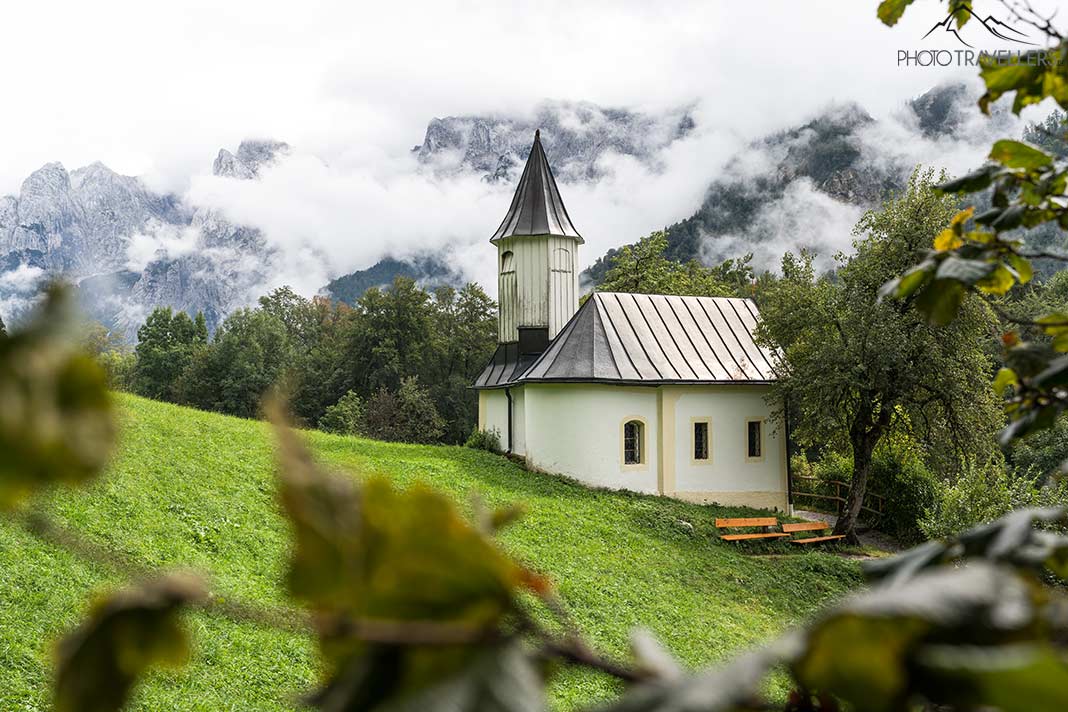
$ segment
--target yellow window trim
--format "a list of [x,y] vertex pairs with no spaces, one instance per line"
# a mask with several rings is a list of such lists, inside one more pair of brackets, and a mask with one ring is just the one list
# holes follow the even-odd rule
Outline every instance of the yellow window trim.
[[[620,460],[620,466],[622,471],[643,471],[647,469],[649,460],[648,441],[648,425],[645,418],[637,415],[623,417],[620,426],[620,446],[619,450]],[[640,462],[633,464],[626,464],[625,430],[626,424],[632,421],[636,421],[641,424],[640,443],[639,450]]]
[[[745,459],[746,463],[757,463],[765,461],[766,453],[766,430],[765,423],[767,419],[765,416],[756,416],[746,418],[744,431],[743,431]],[[760,423],[760,457],[749,457],[749,423],[756,422]]]
[[[693,417],[690,419],[689,440],[689,452],[690,464],[694,466],[708,466],[713,464],[713,434],[711,418],[707,417]],[[708,457],[704,459],[698,459],[694,456],[696,443],[695,434],[695,427],[697,423],[707,423],[707,453]]]

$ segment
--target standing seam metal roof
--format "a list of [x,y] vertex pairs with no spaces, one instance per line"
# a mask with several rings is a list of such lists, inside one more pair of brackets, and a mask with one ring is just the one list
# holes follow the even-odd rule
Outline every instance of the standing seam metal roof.
[[592,382],[630,384],[768,383],[775,380],[773,352],[756,344],[754,334],[759,317],[755,304],[749,299],[654,295],[598,292],[592,295],[537,360],[520,372],[519,364],[513,365],[511,380],[491,363],[475,383],[475,388],[501,386],[530,382]]
[[551,235],[577,238],[579,243],[584,242],[570,219],[561,197],[540,140],[540,130],[538,130],[523,172],[506,216],[490,240],[494,243],[504,238],[520,236]]

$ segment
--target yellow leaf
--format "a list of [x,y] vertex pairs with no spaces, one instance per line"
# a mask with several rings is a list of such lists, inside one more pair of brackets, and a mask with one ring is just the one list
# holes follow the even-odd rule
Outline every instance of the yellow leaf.
[[976,286],[985,292],[997,295],[1004,295],[1015,283],[1015,279],[1010,271],[1002,265],[998,265],[990,275],[976,282]]
[[974,212],[974,206],[965,209],[957,213],[951,221],[950,226],[955,228],[961,225],[973,216]]
[[963,240],[954,232],[952,228],[946,228],[934,239],[934,248],[939,251],[946,251],[955,249],[963,245]]
[[1001,368],[994,379],[993,386],[994,391],[1000,396],[1004,393],[1005,389],[1010,386],[1014,386],[1018,384],[1018,379],[1016,374],[1011,368]]

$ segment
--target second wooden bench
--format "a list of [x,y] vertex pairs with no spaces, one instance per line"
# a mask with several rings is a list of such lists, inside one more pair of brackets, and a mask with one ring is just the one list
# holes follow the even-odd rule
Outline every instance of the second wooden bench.
[[[813,522],[809,521],[798,523],[786,523],[781,526],[782,531],[788,535],[798,532],[823,532],[831,528],[831,524],[824,522]],[[846,535],[825,535],[823,536],[814,536],[806,538],[790,539],[790,543],[801,544],[812,544],[843,539]]]
[[714,520],[717,530],[724,529],[731,531],[750,528],[762,528],[763,532],[753,533],[726,533],[720,532],[720,538],[725,541],[737,541],[788,537],[791,535],[785,531],[775,532],[770,531],[771,527],[779,526],[776,517],[767,517],[765,518],[724,518]]

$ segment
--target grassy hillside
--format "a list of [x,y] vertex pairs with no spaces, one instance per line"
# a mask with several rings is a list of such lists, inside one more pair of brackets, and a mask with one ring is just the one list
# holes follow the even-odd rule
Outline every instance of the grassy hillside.
[[[385,473],[403,483],[425,480],[465,501],[475,491],[491,504],[524,501],[530,513],[503,536],[510,551],[551,576],[582,627],[603,647],[623,655],[629,629],[646,624],[683,660],[694,665],[708,664],[770,637],[857,583],[856,564],[819,552],[773,557],[753,556],[713,540],[710,520],[728,510],[684,504],[659,498],[589,490],[558,478],[530,473],[500,457],[456,447],[407,446],[312,433],[309,441],[323,460],[354,471]],[[274,501],[272,445],[265,425],[196,411],[121,395],[122,448],[107,477],[87,491],[53,497],[49,504],[56,516],[88,537],[146,566],[190,566],[210,572],[218,589],[271,603],[283,600],[277,585],[283,571],[287,529]],[[79,617],[93,594],[118,580],[113,573],[38,541],[0,519],[0,710],[47,709],[50,643]],[[197,615],[191,622],[197,652],[184,671],[156,675],[139,692],[134,710],[293,710],[294,694],[311,686],[317,672],[311,639]],[[552,687],[554,706],[565,709],[613,694],[613,682],[578,671],[564,676]],[[695,531],[690,535],[678,522],[691,522]]]

